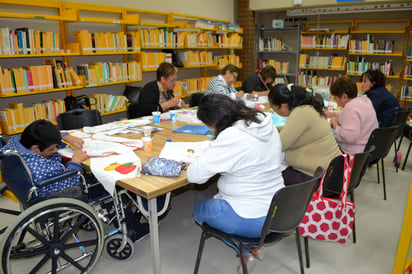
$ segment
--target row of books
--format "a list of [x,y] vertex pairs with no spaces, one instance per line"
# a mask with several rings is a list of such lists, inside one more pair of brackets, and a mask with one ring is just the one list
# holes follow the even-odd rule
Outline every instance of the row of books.
[[59,34],[55,32],[44,32],[37,30],[29,28],[18,28],[14,30],[10,30],[8,27],[0,28],[0,54],[5,55],[18,55],[39,54],[60,53],[60,43]]
[[257,70],[259,70],[259,71],[265,67],[265,66],[269,65],[275,68],[277,74],[287,74],[289,71],[290,67],[290,63],[288,62],[284,62],[278,61],[274,59],[258,59],[257,62]]
[[347,61],[347,57],[345,56],[310,56],[306,54],[300,54],[299,59],[299,67],[302,68],[312,68],[333,69],[341,69],[343,70]]
[[401,99],[412,99],[412,86],[402,86],[401,93]]
[[240,48],[242,45],[243,38],[240,34],[236,33],[222,33],[200,32],[195,32],[185,31],[180,34],[184,36],[184,42],[185,40],[184,47],[187,48],[201,48],[205,47],[210,48]]
[[180,59],[183,63],[184,67],[196,66],[213,65],[213,57],[212,52],[204,51],[192,51],[188,50],[190,51],[182,51],[178,53]]
[[238,67],[241,67],[240,59],[239,56],[233,54],[229,54],[227,55],[222,55],[214,56],[214,65],[219,66],[217,67],[222,68],[225,66],[229,64],[232,64]]
[[349,45],[349,52],[352,53],[362,53],[385,54],[389,54],[393,53],[394,47],[394,40],[390,40],[381,39],[372,41],[368,40],[350,40]]
[[392,63],[392,60],[387,60],[383,63],[375,62],[369,62],[364,58],[361,59],[363,60],[359,62],[353,61],[349,61],[347,64],[347,73],[354,74],[361,74],[365,72],[366,70],[373,69],[371,70],[379,69],[385,76],[394,75]]
[[198,78],[188,79],[181,81],[181,97],[187,97],[191,95],[192,94],[200,92],[205,92],[209,82],[213,77],[202,77]]
[[86,81],[85,85],[89,86],[93,86],[101,84],[113,83],[125,81],[136,81],[142,79],[142,75],[141,64],[135,61],[129,61],[125,63],[99,62],[95,62],[87,64],[82,64],[77,66],[78,74],[84,76]]
[[60,88],[64,88],[81,85],[80,79],[74,70],[70,67],[64,68],[54,67],[51,65],[44,65],[40,66],[32,66],[20,68],[0,68],[0,91],[2,95],[31,92],[36,91],[42,91]]
[[156,28],[154,29],[143,29],[137,30],[140,32],[141,42],[142,47],[151,47],[149,48],[158,47],[179,47],[184,48],[184,32],[178,32],[168,31],[167,28]]
[[137,56],[138,60],[140,60],[143,72],[144,71],[156,70],[159,64],[166,61],[166,54],[163,52],[141,52],[140,56]]
[[410,62],[409,64],[405,66],[404,75],[405,78],[412,78],[412,65]]
[[302,71],[298,73],[298,85],[303,86],[328,86],[330,87],[336,79],[340,78],[342,76],[341,74],[324,76],[317,75],[315,70],[310,70],[306,71]]
[[121,52],[138,51],[141,47],[141,43],[140,32],[136,31],[132,32],[99,32],[91,33],[87,30],[77,30],[73,32],[74,41],[80,44],[80,53],[84,54],[91,53],[117,52]]
[[121,95],[101,94],[92,94],[89,96],[91,100],[91,109],[98,109],[101,114],[122,110],[126,108],[127,97]]
[[282,49],[283,43],[281,38],[273,37],[263,38],[259,37],[258,40],[258,51],[281,51]]
[[337,34],[333,33],[331,34],[322,34],[306,36],[307,35],[301,35],[301,48],[332,48],[345,49],[348,47],[348,43],[350,36],[349,34]]
[[13,134],[21,132],[24,128],[32,122],[39,119],[45,119],[57,124],[57,117],[59,113],[65,112],[65,107],[64,100],[55,99],[57,100],[44,101],[41,103],[31,105],[28,107],[24,107],[22,103],[13,104],[9,104],[9,108],[6,108],[0,111],[0,122],[1,128],[3,133],[9,134]]

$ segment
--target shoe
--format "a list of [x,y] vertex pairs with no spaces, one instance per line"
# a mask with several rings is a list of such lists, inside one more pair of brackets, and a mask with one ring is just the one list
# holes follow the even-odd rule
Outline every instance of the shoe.
[[[255,267],[257,262],[257,257],[252,253],[250,253],[246,255],[243,255],[246,265],[248,272],[252,272],[254,268]],[[237,268],[239,274],[243,274],[243,270],[241,262],[240,261],[240,265]]]
[[149,228],[149,224],[147,223],[140,223],[138,231],[132,231],[128,230],[128,237],[134,242],[140,241],[141,240],[150,234]]
[[259,260],[260,261],[264,259],[265,251],[264,247],[263,246],[258,249],[254,250],[251,251],[251,254],[253,254],[255,258]]

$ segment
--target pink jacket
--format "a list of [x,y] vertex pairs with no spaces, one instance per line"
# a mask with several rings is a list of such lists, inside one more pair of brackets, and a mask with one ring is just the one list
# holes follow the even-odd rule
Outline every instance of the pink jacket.
[[349,101],[345,106],[343,110],[336,113],[340,126],[335,128],[335,137],[338,144],[342,150],[347,153],[356,153],[363,152],[366,144],[372,131],[379,126],[373,105],[370,99],[364,94]]

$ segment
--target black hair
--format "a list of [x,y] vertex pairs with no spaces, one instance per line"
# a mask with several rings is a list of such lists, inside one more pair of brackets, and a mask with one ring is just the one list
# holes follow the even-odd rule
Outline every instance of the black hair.
[[323,105],[323,100],[320,95],[317,94],[313,96],[307,92],[305,88],[292,84],[287,85],[285,84],[277,84],[273,87],[272,87],[268,95],[269,102],[273,105],[279,106],[285,103],[289,105],[290,111],[292,111],[295,107],[303,105],[311,105],[320,115],[324,116],[323,108],[324,104]]
[[261,123],[261,121],[257,116],[258,113],[262,113],[264,116],[263,112],[256,109],[247,107],[242,100],[233,100],[229,97],[225,95],[219,94],[212,94],[208,95],[204,95],[200,100],[198,109],[197,116],[202,122],[209,126],[213,126],[215,129],[215,137],[217,137],[222,131],[231,126],[238,120],[244,120],[246,125],[249,126],[251,122]]
[[42,151],[52,145],[61,143],[61,136],[56,126],[49,121],[45,120],[36,120],[26,127],[22,133],[20,143],[29,150],[33,145],[37,145],[40,151]]
[[342,76],[334,81],[330,88],[330,93],[334,96],[336,96],[340,98],[345,94],[351,99],[357,97],[357,92],[358,94],[356,82],[349,76],[345,75]]
[[379,70],[378,69],[372,70],[370,69],[368,70],[362,74],[362,82],[364,77],[367,77],[372,84],[372,88],[370,89],[376,89],[374,88],[385,86],[386,82],[386,78],[384,74]]

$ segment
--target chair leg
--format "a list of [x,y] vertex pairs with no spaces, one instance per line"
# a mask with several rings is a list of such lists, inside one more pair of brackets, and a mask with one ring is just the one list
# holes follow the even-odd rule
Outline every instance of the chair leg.
[[380,179],[379,164],[379,159],[376,165],[377,169],[377,176],[378,184],[380,184]]
[[242,245],[240,245],[239,252],[239,256],[240,258],[243,271],[243,274],[248,274],[247,263],[246,265],[245,259],[243,255],[244,254],[244,250]]
[[199,267],[202,254],[204,246],[204,244],[206,237],[207,237],[206,232],[203,231],[201,237],[199,245],[197,257],[194,272],[194,274],[197,274],[198,272]]
[[412,146],[412,141],[411,141],[408,148],[406,156],[404,160],[403,167],[402,165],[402,170],[404,170],[406,165],[407,160]]
[[393,143],[394,145],[393,144],[394,148],[394,157],[393,162],[396,170],[396,174],[398,172],[397,157],[397,150],[398,152],[396,141],[395,139]]
[[304,237],[305,254],[306,258],[306,267],[309,268],[310,268],[310,261],[308,241],[308,237]]
[[383,158],[381,159],[382,173],[383,188],[384,196],[384,200],[386,200],[386,190],[385,179],[384,164]]
[[297,227],[295,231],[295,236],[297,248],[298,253],[299,261],[300,266],[301,274],[304,274],[303,260],[302,255],[300,240],[299,231]]
[[[353,220],[353,227],[352,231],[353,243],[356,243],[356,236],[355,221],[356,213]],[[354,191],[353,191],[349,194],[350,196],[350,200],[355,203]]]

